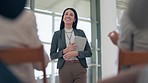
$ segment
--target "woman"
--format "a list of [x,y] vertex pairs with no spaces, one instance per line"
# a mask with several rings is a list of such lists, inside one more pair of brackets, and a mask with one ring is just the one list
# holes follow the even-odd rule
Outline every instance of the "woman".
[[75,36],[79,36],[84,37],[86,38],[85,33],[81,30],[76,28],[77,26],[78,19],[77,12],[72,8],[68,8],[64,10],[62,17],[60,26],[60,30],[55,32],[52,39],[51,48],[50,53],[51,59],[58,59],[57,67],[59,70],[59,75],[60,83],[86,83],[86,67],[87,69],[86,57],[90,57],[92,56],[91,49],[87,40],[84,50],[85,51],[77,51],[77,46],[74,42],[74,40]]

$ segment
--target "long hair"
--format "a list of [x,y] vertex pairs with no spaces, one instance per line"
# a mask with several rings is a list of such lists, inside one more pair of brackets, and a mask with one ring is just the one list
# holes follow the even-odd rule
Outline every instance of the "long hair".
[[73,11],[74,12],[75,20],[73,23],[72,27],[74,28],[72,29],[76,29],[78,20],[78,16],[76,10],[73,8],[66,8],[63,13],[61,20],[60,26],[60,30],[62,30],[65,26],[63,19],[64,15],[67,9],[68,11],[69,9]]

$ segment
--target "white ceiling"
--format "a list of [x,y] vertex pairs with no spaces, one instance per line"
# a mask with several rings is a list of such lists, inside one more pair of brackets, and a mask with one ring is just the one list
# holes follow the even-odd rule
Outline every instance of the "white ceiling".
[[121,10],[125,10],[123,9],[127,8],[128,2],[130,0],[116,0],[116,4],[118,9]]
[[35,2],[35,8],[39,9],[48,10],[53,12],[62,13],[64,10],[65,9],[68,7],[70,7],[75,8],[80,18],[81,17],[90,18],[90,0],[34,0]]
[[[35,8],[37,9],[46,10],[58,13],[62,13],[64,10],[65,9],[68,7],[70,7],[75,8],[78,13],[79,17],[90,18],[90,0],[34,0],[35,2]],[[120,10],[125,9],[127,5],[128,0],[116,0],[117,8]],[[32,0],[27,0],[30,1]]]

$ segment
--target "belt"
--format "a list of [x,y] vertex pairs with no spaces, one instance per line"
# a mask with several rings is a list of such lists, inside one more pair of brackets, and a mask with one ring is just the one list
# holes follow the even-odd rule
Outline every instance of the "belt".
[[79,63],[79,60],[66,60],[67,63]]

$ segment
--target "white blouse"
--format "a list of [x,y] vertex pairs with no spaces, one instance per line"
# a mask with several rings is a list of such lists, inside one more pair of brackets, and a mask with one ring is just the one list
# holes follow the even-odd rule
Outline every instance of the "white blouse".
[[[74,43],[75,35],[72,27],[71,29],[64,28],[65,30],[65,32],[66,44],[68,46],[70,42],[71,44]],[[79,60],[75,57],[73,57],[69,60]]]

